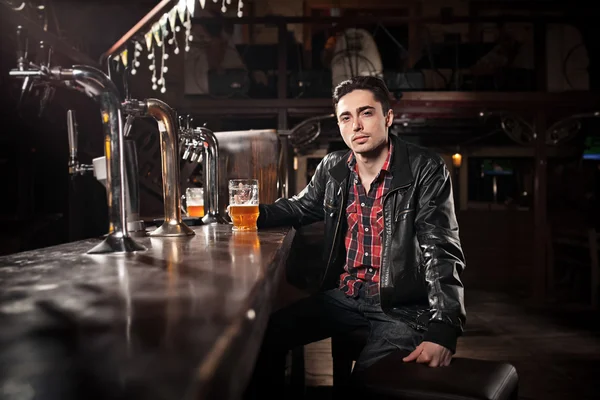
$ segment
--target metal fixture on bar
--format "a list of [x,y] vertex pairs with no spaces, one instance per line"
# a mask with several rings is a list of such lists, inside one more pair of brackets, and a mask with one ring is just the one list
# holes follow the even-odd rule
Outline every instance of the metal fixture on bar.
[[107,174],[109,222],[109,233],[103,241],[87,252],[91,254],[143,251],[147,249],[132,239],[127,231],[124,189],[124,177],[123,128],[119,93],[115,85],[102,71],[90,66],[74,66],[69,69],[44,65],[39,66],[27,61],[25,57],[19,54],[18,68],[11,70],[8,75],[15,78],[39,80],[51,84],[63,85],[84,93],[98,102],[101,109],[101,119],[105,140],[105,149],[108,161],[106,165]]
[[93,166],[91,165],[80,164],[78,158],[78,135],[76,118],[76,114],[74,110],[67,110],[67,125],[69,148],[69,161],[68,163],[69,173],[72,177],[76,175],[82,175],[88,172],[93,172]]
[[153,236],[187,236],[196,234],[182,221],[181,210],[181,195],[179,173],[179,144],[176,112],[164,102],[157,99],[147,99],[143,101],[131,100],[125,101],[123,106],[127,114],[139,117],[150,116],[157,120],[160,137],[161,161],[163,184],[164,211],[165,215],[163,225],[148,235]]
[[182,147],[185,148],[182,158],[192,162],[203,162],[203,172],[205,215],[202,219],[203,224],[224,223],[228,223],[219,213],[219,184],[220,180],[219,167],[219,153],[218,142],[215,135],[211,130],[205,127],[191,128],[191,118],[188,116],[184,127],[180,118],[180,135],[182,143]]

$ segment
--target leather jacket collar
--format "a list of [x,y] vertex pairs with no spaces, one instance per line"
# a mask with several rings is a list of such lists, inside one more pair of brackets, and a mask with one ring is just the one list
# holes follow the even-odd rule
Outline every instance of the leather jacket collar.
[[[393,141],[394,151],[391,167],[393,179],[392,177],[391,189],[392,188],[411,185],[414,181],[414,178],[411,169],[408,149],[406,144],[403,140],[398,140],[397,136],[389,133],[389,140]],[[329,170],[331,177],[340,185],[349,175],[349,171],[347,167],[346,160],[350,154],[350,150],[340,161]]]

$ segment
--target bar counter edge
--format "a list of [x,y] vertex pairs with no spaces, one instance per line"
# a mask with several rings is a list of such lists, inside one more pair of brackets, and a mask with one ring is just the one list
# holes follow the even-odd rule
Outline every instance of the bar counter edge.
[[91,255],[85,253],[101,240],[91,239],[0,257],[0,393],[2,398],[71,399],[239,399],[248,383],[272,307],[275,294],[282,277],[295,234],[294,228],[286,227],[248,232],[233,232],[230,225],[193,226],[195,236],[179,238],[135,238],[149,250],[129,254]]

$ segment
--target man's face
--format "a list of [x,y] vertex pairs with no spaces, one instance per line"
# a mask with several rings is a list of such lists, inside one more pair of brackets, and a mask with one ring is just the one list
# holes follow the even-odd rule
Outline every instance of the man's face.
[[368,90],[355,90],[342,97],[338,103],[336,111],[340,132],[344,141],[351,150],[358,154],[362,154],[367,155],[381,149],[383,145],[387,143],[388,135],[388,128],[391,124],[393,120],[393,113],[390,109],[386,115],[383,114],[381,103],[375,100],[373,93]]

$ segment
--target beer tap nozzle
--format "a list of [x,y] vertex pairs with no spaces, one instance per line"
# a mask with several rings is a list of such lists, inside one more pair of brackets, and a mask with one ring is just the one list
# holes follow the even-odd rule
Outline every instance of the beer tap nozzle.
[[191,162],[196,162],[199,156],[199,152],[201,151],[201,147],[199,151],[199,149],[197,149],[193,152],[192,153],[190,159]]
[[78,136],[74,110],[67,110],[67,128],[68,132],[69,152],[69,173],[72,177],[75,174],[78,166],[77,153],[78,140]]
[[187,161],[191,154],[191,149],[192,145],[188,145],[185,150],[182,157],[183,160]]
[[67,125],[69,148],[69,163],[68,161],[69,174],[72,178],[76,175],[88,172],[93,172],[93,165],[88,165],[80,164],[78,160],[78,132],[77,128],[76,115],[74,110],[67,110]]

